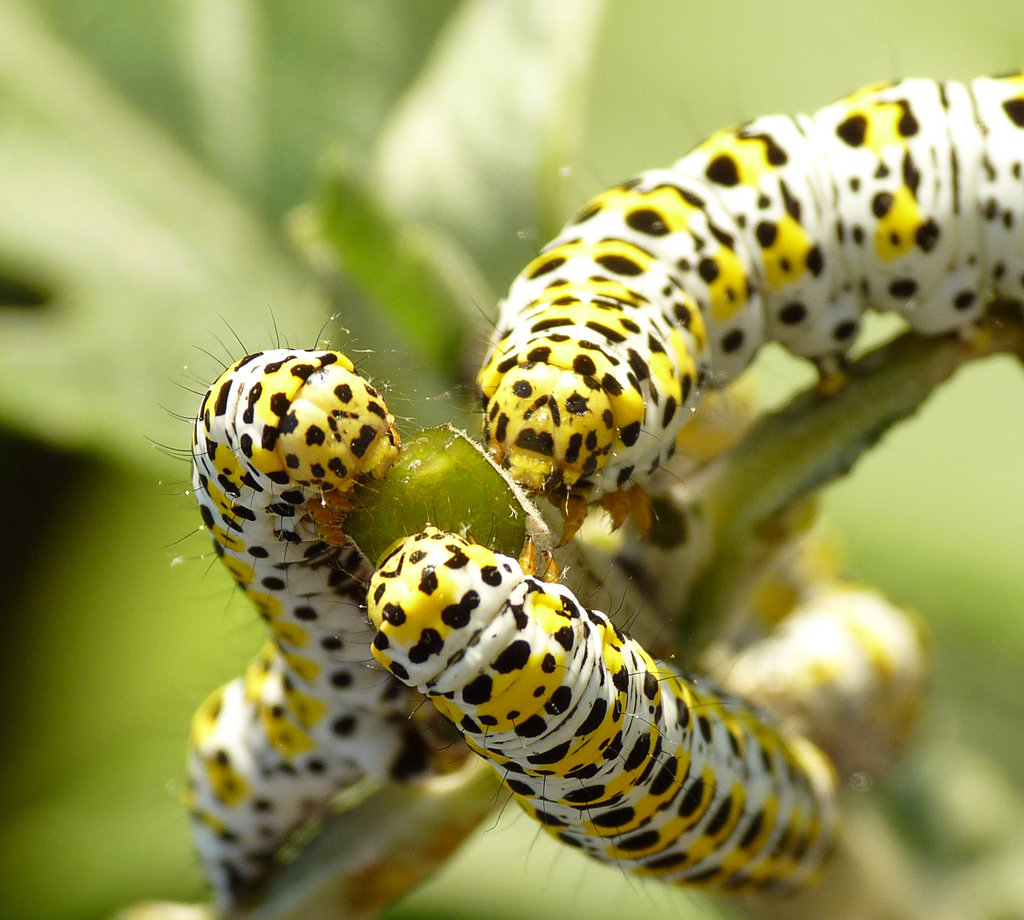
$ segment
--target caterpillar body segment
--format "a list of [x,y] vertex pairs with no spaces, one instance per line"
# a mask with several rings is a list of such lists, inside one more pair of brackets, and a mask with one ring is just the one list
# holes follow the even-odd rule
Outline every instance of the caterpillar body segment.
[[1024,300],[1024,74],[959,83],[915,79],[869,86],[810,115],[764,117],[715,134],[670,168],[649,171],[594,198],[514,281],[501,305],[489,352],[479,375],[487,446],[521,484],[559,499],[572,494],[589,501],[643,480],[666,460],[702,391],[726,384],[745,368],[764,341],[778,341],[794,353],[826,364],[850,350],[868,307],[898,313],[925,335],[970,330],[990,299]]
[[808,741],[783,735],[748,704],[688,680],[652,658],[599,612],[585,609],[566,588],[528,576],[515,560],[433,528],[398,545],[371,579],[368,598],[370,620],[379,628],[372,652],[399,679],[423,692],[457,725],[471,747],[489,760],[525,810],[560,840],[631,871],[677,883],[736,890],[784,889],[805,884],[817,875],[831,847],[834,819],[834,774],[826,758]]

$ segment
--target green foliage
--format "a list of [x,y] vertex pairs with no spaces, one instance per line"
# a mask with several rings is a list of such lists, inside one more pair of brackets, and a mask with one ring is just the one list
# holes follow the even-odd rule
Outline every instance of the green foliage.
[[370,484],[356,492],[358,505],[345,519],[345,532],[370,560],[379,560],[397,541],[421,532],[429,524],[450,532],[465,532],[499,552],[516,557],[522,552],[527,532],[526,516],[498,470],[477,445],[459,432],[447,426],[420,432],[404,442],[398,459],[383,481]]

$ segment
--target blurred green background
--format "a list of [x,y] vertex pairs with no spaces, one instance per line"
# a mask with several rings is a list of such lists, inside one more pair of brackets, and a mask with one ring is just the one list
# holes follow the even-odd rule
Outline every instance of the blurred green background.
[[[0,467],[5,493],[2,686],[5,741],[0,763],[0,917],[97,918],[137,899],[202,897],[179,794],[188,718],[209,690],[238,673],[259,643],[260,629],[209,555],[188,490],[189,417],[207,383],[241,353],[278,344],[311,345],[326,333],[386,387],[405,430],[446,419],[474,429],[468,383],[499,292],[551,232],[592,193],[641,169],[669,163],[712,130],[766,111],[809,111],[871,80],[914,75],[961,79],[1015,69],[1024,61],[1024,10],[1018,0],[832,3],[809,2],[688,4],[668,0],[435,2],[292,0],[286,4],[223,0],[0,0]],[[827,494],[826,508],[847,542],[852,573],[924,612],[938,636],[936,696],[919,753],[877,790],[921,876],[996,893],[992,917],[1024,916],[1024,893],[1003,891],[996,863],[1024,854],[1024,695],[1020,694],[1024,641],[1024,430],[1024,371],[1007,358],[969,367]],[[649,885],[562,851],[509,810],[483,828],[444,874],[393,910],[394,917],[605,917],[716,915],[722,909],[697,895]],[[757,369],[769,391],[806,378],[806,369],[770,353]]]

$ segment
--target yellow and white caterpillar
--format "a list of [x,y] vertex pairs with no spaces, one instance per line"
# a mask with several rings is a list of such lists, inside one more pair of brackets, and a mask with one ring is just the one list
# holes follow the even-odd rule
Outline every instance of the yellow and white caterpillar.
[[488,448],[522,485],[568,503],[610,496],[642,481],[672,454],[678,434],[705,389],[726,384],[745,368],[763,342],[777,341],[796,354],[823,362],[850,350],[867,307],[898,313],[917,331],[931,335],[966,328],[981,315],[989,298],[1024,300],[1024,73],[963,83],[915,79],[871,85],[810,115],[763,117],[714,135],[670,168],[647,172],[593,199],[516,279],[501,305],[489,352],[479,374]]
[[244,674],[213,693],[197,711],[191,726],[187,793],[197,847],[221,905],[235,904],[267,869],[282,845],[303,821],[325,811],[331,795],[366,775],[403,778],[424,768],[422,739],[410,727],[405,689],[371,661],[368,650],[372,635],[363,610],[369,568],[352,545],[329,545],[319,535],[313,517],[325,502],[344,510],[347,494],[360,480],[383,477],[394,461],[400,444],[393,419],[378,392],[357,375],[347,357],[337,352],[278,349],[250,355],[226,370],[207,392],[196,420],[193,445],[193,492],[218,556],[270,628],[270,641]]
[[752,706],[691,681],[653,659],[600,612],[586,609],[566,588],[526,575],[517,561],[455,535],[431,528],[400,543],[381,563],[368,588],[369,616],[378,631],[373,643],[373,655],[399,679],[424,693],[460,730],[473,750],[488,758],[525,810],[561,841],[637,873],[675,883],[742,891],[786,890],[815,878],[831,848],[835,815],[834,772],[826,757],[803,738],[785,735]]

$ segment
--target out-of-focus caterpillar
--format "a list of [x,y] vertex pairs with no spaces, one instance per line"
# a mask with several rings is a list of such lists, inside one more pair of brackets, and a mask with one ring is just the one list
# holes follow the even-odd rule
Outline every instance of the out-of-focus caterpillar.
[[824,363],[849,351],[867,307],[899,313],[917,331],[928,334],[966,329],[981,315],[988,297],[1020,301],[1024,295],[1024,73],[963,83],[915,79],[871,85],[808,116],[768,116],[715,134],[670,168],[646,172],[592,200],[515,280],[500,308],[491,347],[480,374],[487,446],[522,486],[547,493],[563,505],[569,519],[580,519],[586,503],[600,497],[619,521],[629,507],[628,488],[642,483],[675,449],[677,435],[706,388],[724,385],[745,368],[764,341],[777,340],[794,353]]
[[755,700],[791,731],[812,739],[827,753],[842,777],[874,776],[883,772],[906,746],[921,715],[931,675],[932,645],[927,627],[914,612],[893,604],[876,590],[831,579],[804,589],[805,596],[765,635],[735,652],[720,657],[712,671],[723,688],[744,698]]
[[827,759],[808,741],[782,733],[750,705],[689,680],[651,658],[638,643],[621,633],[602,612],[585,609],[566,588],[527,575],[516,561],[453,534],[431,528],[400,543],[381,563],[369,584],[369,619],[379,630],[373,642],[374,656],[398,678],[429,696],[440,711],[459,727],[471,747],[490,760],[525,810],[562,841],[629,870],[680,884],[753,891],[797,887],[815,877],[831,847],[834,820],[834,773]]
[[193,490],[216,553],[270,628],[270,641],[246,673],[213,693],[197,711],[191,726],[187,793],[197,846],[221,905],[234,904],[267,869],[282,845],[303,821],[325,811],[332,794],[366,775],[403,778],[424,768],[424,744],[410,726],[405,688],[371,661],[368,650],[372,635],[363,608],[369,568],[351,545],[324,542],[314,520],[345,511],[348,493],[360,481],[384,476],[394,461],[400,444],[393,419],[379,393],[357,375],[350,361],[339,352],[276,350],[249,355],[226,370],[207,392],[196,420],[193,447]]

